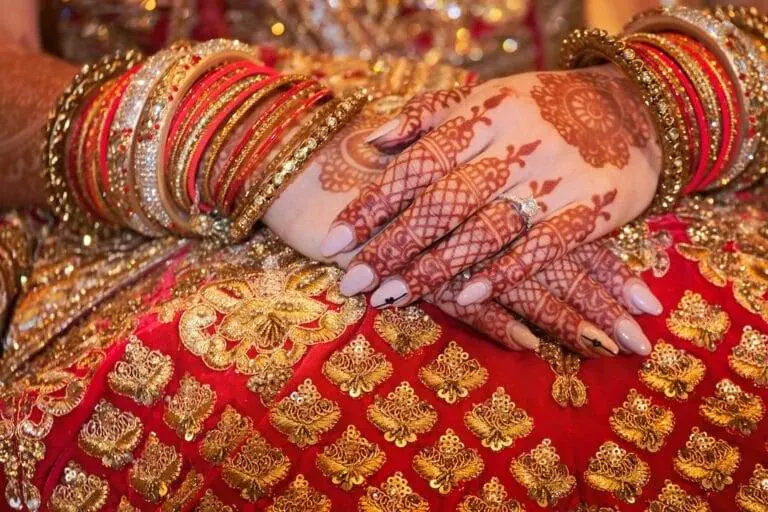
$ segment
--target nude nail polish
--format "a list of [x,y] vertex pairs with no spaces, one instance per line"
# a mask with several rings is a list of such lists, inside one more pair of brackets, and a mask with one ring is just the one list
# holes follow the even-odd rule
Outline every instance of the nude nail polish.
[[632,283],[626,288],[625,295],[626,300],[637,308],[646,313],[653,315],[659,315],[663,312],[663,307],[659,300],[651,291],[645,283],[638,279],[634,279]]
[[617,341],[624,347],[634,353],[642,355],[649,355],[652,349],[650,341],[645,335],[638,323],[634,320],[626,316],[618,319],[615,324],[614,329],[614,333]]
[[354,241],[354,231],[349,225],[341,223],[335,226],[331,229],[321,243],[320,250],[321,254],[325,257],[332,257],[348,248]]
[[391,278],[383,283],[373,294],[370,301],[372,306],[377,308],[392,305],[399,306],[410,300],[409,288],[405,282],[399,278]]
[[386,135],[400,125],[401,121],[399,117],[396,117],[383,124],[371,132],[364,140],[365,143],[370,143]]
[[484,301],[486,299],[491,296],[491,287],[486,281],[477,281],[468,284],[460,293],[456,299],[458,304],[462,306],[466,306]]
[[527,349],[533,351],[537,350],[540,344],[540,340],[526,327],[520,323],[510,322],[507,327],[507,334],[514,339],[518,344]]
[[578,340],[582,347],[595,356],[610,357],[615,356],[619,354],[619,348],[617,344],[595,325],[588,322],[580,322],[578,329]]
[[349,296],[355,295],[367,289],[375,283],[376,276],[372,268],[365,264],[357,264],[348,270],[342,279],[339,285],[340,290],[344,295]]

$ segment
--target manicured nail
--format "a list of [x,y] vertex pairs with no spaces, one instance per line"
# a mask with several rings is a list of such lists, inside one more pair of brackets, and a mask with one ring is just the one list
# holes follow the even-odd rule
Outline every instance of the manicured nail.
[[631,284],[626,288],[625,295],[627,301],[642,311],[652,315],[660,315],[663,310],[662,304],[651,291],[646,284],[638,279],[633,279]]
[[540,340],[525,326],[519,323],[513,322],[509,322],[507,326],[507,334],[511,337],[520,345],[529,350],[533,351],[537,350],[540,344]]
[[629,317],[623,316],[615,324],[614,329],[614,333],[617,340],[622,346],[634,353],[642,355],[649,355],[652,349],[650,341],[645,335],[637,322]]
[[373,270],[367,264],[357,264],[346,272],[339,285],[340,290],[344,295],[349,296],[355,295],[369,288],[374,282],[376,276]]
[[390,306],[392,305],[399,306],[408,301],[410,297],[409,288],[405,282],[399,278],[392,278],[383,283],[373,294],[370,301],[372,306],[378,308],[384,306]]
[[387,134],[393,130],[400,125],[401,121],[398,116],[380,126],[376,129],[371,132],[364,140],[365,143],[371,143]]
[[482,280],[470,283],[466,286],[463,289],[457,297],[457,303],[462,306],[467,306],[472,304],[481,302],[488,298],[491,294],[491,286],[486,281]]
[[331,257],[343,251],[354,242],[354,231],[349,225],[341,223],[335,226],[330,230],[322,242],[320,249],[321,254],[325,257]]
[[619,354],[619,346],[601,330],[596,326],[588,322],[581,322],[578,329],[579,341],[584,348],[593,354],[599,356],[614,356]]

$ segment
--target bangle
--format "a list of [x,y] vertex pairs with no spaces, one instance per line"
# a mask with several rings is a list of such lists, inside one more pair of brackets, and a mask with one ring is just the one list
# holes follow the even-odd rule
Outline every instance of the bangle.
[[67,185],[73,199],[79,207],[93,217],[96,213],[90,209],[90,205],[86,199],[86,194],[79,172],[82,166],[80,159],[82,154],[81,148],[81,144],[83,140],[86,125],[89,115],[97,101],[98,95],[92,95],[87,100],[75,117],[66,149],[66,170],[65,177],[67,181]]
[[75,171],[88,208],[96,217],[110,224],[117,224],[116,218],[110,216],[99,194],[95,189],[95,184],[92,179],[93,173],[97,172],[98,161],[97,140],[102,121],[106,113],[106,104],[118,83],[117,79],[104,85],[99,93],[87,115],[83,127],[83,133],[78,144],[78,164]]
[[748,7],[728,5],[726,6],[716,6],[709,12],[718,19],[725,21],[729,21],[748,34],[759,40],[761,45],[760,50],[763,54],[768,53],[768,48],[765,43],[768,43],[768,15],[761,14],[755,7]]
[[616,65],[633,81],[640,86],[643,99],[651,114],[662,150],[662,170],[656,195],[648,211],[653,214],[666,212],[673,208],[680,196],[688,177],[690,156],[686,150],[682,140],[684,136],[676,126],[676,120],[680,115],[674,100],[668,98],[662,85],[635,52],[623,42],[598,29],[575,30],[565,39],[561,48],[561,60],[563,67],[570,69],[586,65],[596,58],[606,59]]

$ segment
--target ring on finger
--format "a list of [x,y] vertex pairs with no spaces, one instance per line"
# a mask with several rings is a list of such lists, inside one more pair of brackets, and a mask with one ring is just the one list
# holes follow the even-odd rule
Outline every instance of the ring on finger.
[[525,230],[528,231],[532,226],[536,217],[540,214],[541,210],[536,200],[531,195],[521,198],[513,194],[509,191],[506,191],[498,196],[499,199],[508,202],[519,214],[523,219],[525,223]]

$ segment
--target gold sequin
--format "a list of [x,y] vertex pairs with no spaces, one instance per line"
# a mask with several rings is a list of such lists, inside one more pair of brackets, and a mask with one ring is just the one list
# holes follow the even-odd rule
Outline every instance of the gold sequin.
[[430,487],[436,490],[441,494],[448,494],[457,486],[478,477],[484,468],[484,462],[476,450],[466,447],[450,427],[439,439],[434,446],[426,447],[419,451],[413,459],[413,468],[419,475],[428,481]]
[[122,496],[118,505],[117,512],[139,512],[137,508],[132,505],[126,496]]
[[231,488],[239,490],[242,498],[251,502],[255,501],[268,494],[275,485],[286,477],[290,466],[290,460],[277,448],[271,445],[258,433],[253,433],[251,437],[234,456],[227,459],[222,468],[222,478]]
[[711,512],[709,506],[706,501],[699,497],[688,494],[679,486],[667,480],[664,486],[656,499],[650,502],[647,509],[648,512]]
[[253,421],[248,417],[242,415],[229,405],[227,405],[222,413],[215,429],[210,430],[205,436],[201,442],[199,450],[202,457],[208,462],[215,465],[221,464],[245,439],[248,434],[252,431]]
[[330,499],[310,486],[303,475],[299,474],[290,484],[284,494],[276,498],[273,504],[266,509],[266,512],[330,512],[332,508]]
[[471,359],[468,353],[463,350],[455,341],[450,341],[436,359],[419,369],[420,380],[429,388],[435,392],[439,398],[450,404],[467,397],[470,391],[480,387],[487,381],[488,371],[475,359]]
[[524,512],[523,508],[515,499],[508,499],[508,493],[497,477],[493,477],[483,485],[481,496],[467,495],[457,507],[456,512]]
[[392,373],[392,365],[383,354],[375,351],[362,334],[358,336],[341,349],[333,353],[324,364],[322,371],[329,380],[352,398],[358,398],[364,394],[372,391],[374,387],[388,379]]
[[233,508],[224,504],[209,488],[201,498],[194,510],[194,512],[234,512]]
[[325,447],[317,457],[316,463],[319,470],[331,480],[333,484],[338,485],[345,491],[349,491],[355,486],[361,485],[383,465],[386,460],[386,455],[376,444],[372,443],[362,436],[355,426],[350,424],[337,441]]
[[374,322],[374,330],[401,356],[408,356],[423,348],[432,344],[441,336],[442,328],[417,306],[409,306],[405,308],[387,309],[379,312]]
[[671,410],[652,403],[651,399],[640,394],[632,388],[622,406],[614,409],[609,421],[611,428],[618,436],[640,448],[653,452],[657,452],[664,445],[666,438],[674,429],[674,416]]
[[333,401],[322,397],[317,389],[310,379],[306,379],[298,388],[272,407],[270,413],[270,421],[275,428],[287,436],[289,441],[302,448],[319,443],[321,434],[329,431],[339,420],[341,413],[339,406]]
[[720,427],[726,428],[729,432],[747,436],[754,432],[764,415],[765,410],[763,402],[759,396],[744,391],[737,385],[727,378],[717,382],[715,396],[704,399],[699,409],[702,415],[711,423]]
[[764,468],[761,464],[757,464],[748,482],[740,486],[736,498],[737,505],[743,510],[747,512],[763,512],[768,511],[768,469]]
[[195,497],[199,488],[204,484],[204,476],[192,468],[185,476],[177,490],[170,495],[163,504],[161,508],[162,512],[179,512],[185,508]]
[[499,451],[513,445],[515,440],[529,435],[533,429],[533,420],[524,410],[517,407],[503,387],[499,387],[487,400],[479,404],[475,404],[471,410],[465,413],[464,421],[468,429],[474,433],[481,441],[482,445],[494,451]]
[[609,441],[602,444],[595,455],[589,459],[588,468],[585,472],[585,480],[592,487],[598,490],[611,493],[615,498],[630,504],[635,502],[650,478],[649,466],[634,453],[628,452],[613,442]]
[[511,462],[510,470],[515,479],[527,489],[529,498],[536,501],[540,507],[553,507],[560,500],[572,492],[577,481],[564,463],[560,462],[560,458],[549,439],[545,439],[532,450],[518,457]]
[[151,406],[162,396],[165,388],[173,375],[173,363],[171,357],[156,350],[149,350],[136,336],[131,336],[122,358],[108,375],[107,380],[110,387],[114,392],[131,398],[140,405]]
[[370,486],[367,490],[365,495],[360,498],[358,506],[359,512],[429,512],[429,506],[426,501],[412,490],[407,481],[400,472],[396,472],[393,476],[388,477],[386,480],[379,488]]
[[50,498],[49,507],[52,512],[95,512],[101,510],[106,503],[109,492],[109,485],[106,481],[94,475],[86,474],[75,462],[69,462],[65,468],[62,477],[62,482],[55,487]]
[[674,467],[677,472],[686,479],[696,483],[705,491],[719,491],[733,482],[731,475],[737,470],[740,460],[740,453],[738,449],[729,445],[725,441],[719,440],[694,426],[687,442],[678,452],[674,460]]
[[761,387],[768,387],[768,335],[763,334],[750,326],[745,326],[739,343],[733,349],[731,354],[728,359],[730,367],[739,375],[744,378],[749,379],[755,385]]
[[170,426],[183,440],[192,441],[200,433],[204,421],[212,414],[216,399],[216,394],[210,385],[201,383],[189,375],[184,375],[180,381],[178,390],[168,403],[163,418],[166,424]]
[[710,305],[699,294],[686,290],[676,309],[672,311],[666,322],[668,328],[672,333],[685,340],[690,341],[696,346],[706,348],[711,351],[715,350],[717,346],[723,339],[731,324],[728,314],[717,305]]
[[182,460],[180,455],[173,446],[161,443],[154,432],[151,432],[139,458],[135,460],[129,472],[129,484],[150,503],[157,503],[168,494],[170,484],[178,478],[181,472]]
[[663,394],[668,398],[680,400],[686,400],[695,387],[704,379],[705,367],[702,361],[689,354],[685,351],[676,349],[671,345],[660,339],[654,347],[649,359],[644,362],[639,372],[640,379],[650,388]]
[[78,439],[78,444],[84,452],[91,456],[100,458],[103,465],[112,469],[120,469],[131,461],[133,457],[132,453],[140,441],[143,429],[140,419],[128,411],[122,411],[102,398],[96,405],[90,418],[81,428]]
[[552,385],[551,396],[562,407],[583,407],[587,401],[587,388],[578,375],[581,363],[579,356],[573,353],[565,351],[560,344],[550,343],[541,343],[537,354],[550,365],[551,370],[555,373],[555,379]]
[[377,395],[373,403],[367,408],[367,416],[370,422],[384,433],[384,437],[387,441],[392,442],[398,447],[405,447],[408,443],[417,441],[417,435],[427,432],[434,426],[438,418],[436,411],[427,401],[421,400],[408,382],[404,381],[384,398]]

